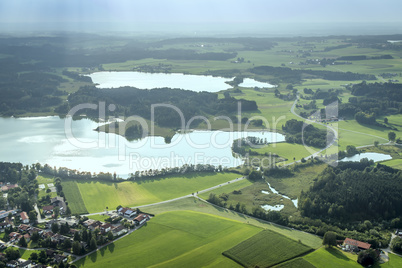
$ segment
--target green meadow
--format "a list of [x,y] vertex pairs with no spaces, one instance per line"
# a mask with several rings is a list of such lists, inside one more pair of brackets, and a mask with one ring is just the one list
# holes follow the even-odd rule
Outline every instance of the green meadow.
[[148,267],[152,266],[175,267],[192,267],[195,263],[199,267],[239,267],[239,265],[228,258],[224,257],[221,253],[229,249],[235,245],[261,231],[260,228],[220,217],[197,212],[187,211],[176,211],[163,213],[152,218],[145,226],[131,234],[84,258],[75,263],[79,267],[126,267],[127,263],[135,267]]
[[357,255],[345,252],[335,248],[325,248],[323,247],[307,255],[302,259],[304,259],[313,265],[317,267],[335,268],[342,267],[363,267],[357,263]]
[[323,240],[319,237],[308,233],[303,232],[257,219],[229,210],[209,204],[193,197],[182,199],[167,203],[159,204],[144,208],[143,210],[149,213],[158,214],[170,211],[187,210],[206,213],[252,225],[278,233],[297,241],[299,240],[306,245],[313,248],[317,248],[321,246]]
[[118,205],[129,206],[136,206],[159,202],[175,198],[186,195],[221,184],[241,176],[233,173],[192,173],[182,175],[168,176],[164,178],[158,178],[134,182],[128,181],[116,183],[93,181],[63,181],[63,188],[66,198],[73,213],[85,213],[84,209],[90,213],[103,211],[107,207],[111,210],[116,208]]
[[398,169],[402,169],[402,159],[391,159],[393,160],[389,160],[382,163],[384,165],[386,165],[393,168]]

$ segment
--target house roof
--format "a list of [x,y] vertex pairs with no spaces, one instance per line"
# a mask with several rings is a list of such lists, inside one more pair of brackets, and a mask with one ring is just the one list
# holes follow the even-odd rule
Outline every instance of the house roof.
[[100,228],[107,229],[107,228],[111,228],[113,226],[109,223],[106,223],[102,225],[101,224]]
[[124,229],[124,226],[122,225],[120,225],[112,229],[112,232],[118,232]]
[[18,228],[21,230],[26,231],[30,229],[31,227],[31,226],[24,224],[20,224]]
[[142,221],[143,219],[147,219],[148,217],[149,216],[145,214],[141,214],[137,216],[134,220],[135,221]]
[[344,244],[352,245],[353,246],[357,246],[359,248],[365,249],[369,249],[371,246],[372,245],[364,242],[363,242],[348,238],[346,238],[344,242]]
[[50,211],[54,209],[54,206],[52,205],[48,205],[50,206],[44,206],[42,209],[43,211],[47,210],[45,211]]
[[29,219],[29,218],[26,212],[24,212],[24,211],[20,213],[20,216],[22,220],[26,220]]

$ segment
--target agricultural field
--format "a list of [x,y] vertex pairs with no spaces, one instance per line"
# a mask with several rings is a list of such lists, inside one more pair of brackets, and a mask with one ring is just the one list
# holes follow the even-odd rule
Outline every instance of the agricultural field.
[[109,210],[115,209],[118,205],[129,206],[136,206],[159,202],[190,194],[237,178],[240,175],[232,173],[193,173],[191,174],[179,175],[134,182],[129,181],[117,183],[88,181],[63,181],[63,189],[70,207],[73,213],[84,213],[85,208],[89,213],[104,211],[108,206]]
[[210,204],[193,197],[182,199],[167,203],[153,205],[142,209],[149,213],[158,214],[170,211],[187,210],[210,214],[248,224],[267,229],[285,236],[291,239],[299,240],[306,245],[313,248],[319,248],[322,244],[322,239],[319,237],[314,235],[289,228],[269,222],[261,220],[219,207]]
[[147,224],[140,229],[97,252],[91,254],[75,263],[79,267],[124,267],[129,263],[134,263],[136,267],[162,266],[165,267],[190,267],[197,263],[197,266],[222,267],[241,267],[228,258],[224,257],[221,253],[229,249],[244,240],[249,238],[261,231],[260,228],[220,217],[197,212],[187,211],[176,211],[163,213],[152,218]]
[[303,244],[268,230],[264,230],[223,253],[227,257],[232,259],[246,267],[268,267],[291,259],[306,253],[312,250],[311,248]]
[[65,195],[66,200],[70,209],[73,214],[83,214],[88,213],[87,209],[86,208],[79,189],[77,184],[75,181],[71,181],[63,180],[62,183],[63,191]]

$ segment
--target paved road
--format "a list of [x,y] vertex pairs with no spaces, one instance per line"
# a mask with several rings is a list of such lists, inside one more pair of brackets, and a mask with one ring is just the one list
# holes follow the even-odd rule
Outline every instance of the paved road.
[[37,219],[38,223],[46,222],[45,221],[45,220],[41,218],[41,215],[36,203],[34,204],[34,208],[37,214]]

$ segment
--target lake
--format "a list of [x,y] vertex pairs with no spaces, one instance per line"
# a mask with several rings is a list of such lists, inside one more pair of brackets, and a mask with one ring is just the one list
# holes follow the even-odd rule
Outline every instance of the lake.
[[30,118],[0,118],[0,124],[2,131],[0,135],[0,161],[11,162],[20,162],[24,164],[40,163],[58,167],[65,167],[82,171],[98,172],[115,172],[123,178],[138,170],[160,169],[168,167],[179,167],[185,164],[208,164],[226,167],[234,167],[243,163],[242,159],[233,156],[231,148],[232,144],[235,139],[251,136],[266,139],[272,142],[280,142],[286,140],[282,134],[267,132],[234,132],[212,131],[195,131],[190,133],[174,135],[170,144],[166,144],[163,137],[147,137],[143,139],[130,142],[120,136],[115,134],[99,133],[93,130],[101,124],[85,119],[74,121],[70,118],[64,119],[57,117],[34,117]]
[[386,154],[376,153],[368,152],[370,153],[365,153],[357,154],[353,156],[349,157],[346,157],[338,161],[344,162],[349,161],[359,162],[361,159],[366,158],[369,160],[373,160],[375,162],[383,161],[392,159],[392,157],[391,156]]
[[[164,88],[177,88],[199,92],[203,91],[212,92],[217,92],[231,88],[226,82],[233,80],[229,78],[218,77],[198,75],[187,75],[179,73],[170,73],[172,74],[158,73],[130,72],[96,72],[88,75],[97,86],[99,88],[117,88],[126,86],[135,87],[141,89]],[[249,87],[275,87],[268,83],[264,83],[246,78],[240,86]]]

